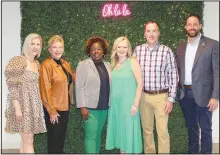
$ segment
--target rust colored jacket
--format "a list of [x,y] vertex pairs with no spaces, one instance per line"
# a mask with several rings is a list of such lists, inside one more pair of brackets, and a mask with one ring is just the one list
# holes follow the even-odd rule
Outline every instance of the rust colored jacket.
[[[44,106],[47,110],[50,116],[57,114],[57,111],[68,111],[68,107],[69,103],[68,98],[68,81],[65,73],[63,72],[62,67],[55,62],[52,57],[49,57],[41,63],[40,70],[40,75],[39,82],[41,99],[42,99]],[[76,81],[75,80],[75,74],[71,69],[70,64],[69,66],[68,62],[61,58],[61,61],[62,65],[66,70],[66,71],[72,75],[72,82]]]

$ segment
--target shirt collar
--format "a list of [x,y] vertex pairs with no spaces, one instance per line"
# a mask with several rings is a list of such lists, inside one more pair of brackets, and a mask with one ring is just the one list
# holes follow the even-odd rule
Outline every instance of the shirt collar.
[[155,44],[157,45],[151,50],[150,49],[148,44],[147,43],[145,44],[148,50],[152,51],[154,51],[161,45],[159,41]]
[[[50,58],[49,56],[50,60],[54,66],[60,67],[59,66],[59,65],[54,59],[51,55]],[[60,59],[61,64],[65,63],[64,62],[63,58],[60,58]]]

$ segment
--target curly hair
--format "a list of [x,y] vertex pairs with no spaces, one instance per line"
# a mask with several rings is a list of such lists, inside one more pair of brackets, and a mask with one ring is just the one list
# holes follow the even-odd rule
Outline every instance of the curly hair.
[[86,42],[85,49],[86,54],[89,55],[90,55],[90,48],[93,44],[98,42],[99,44],[100,42],[100,46],[101,45],[104,52],[104,56],[105,55],[109,52],[109,46],[108,42],[104,39],[98,36],[92,36],[94,37],[90,37]]

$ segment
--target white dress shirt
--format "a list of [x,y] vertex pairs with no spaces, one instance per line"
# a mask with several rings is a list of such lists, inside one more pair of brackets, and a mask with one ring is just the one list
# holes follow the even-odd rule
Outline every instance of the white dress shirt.
[[189,41],[188,39],[186,50],[185,57],[185,85],[192,85],[192,69],[195,57],[198,47],[201,36],[201,33],[199,33],[196,38],[191,44]]

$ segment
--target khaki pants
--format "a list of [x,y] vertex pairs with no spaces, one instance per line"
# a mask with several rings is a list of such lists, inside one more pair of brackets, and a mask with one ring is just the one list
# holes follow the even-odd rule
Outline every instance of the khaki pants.
[[155,147],[153,130],[154,128],[154,115],[156,119],[156,126],[158,138],[158,153],[169,153],[170,151],[170,140],[168,130],[168,114],[165,113],[164,110],[165,105],[168,99],[168,93],[155,94],[148,94],[143,92],[142,95],[140,105],[140,111],[142,126],[143,130],[144,146],[144,153],[156,153]]

